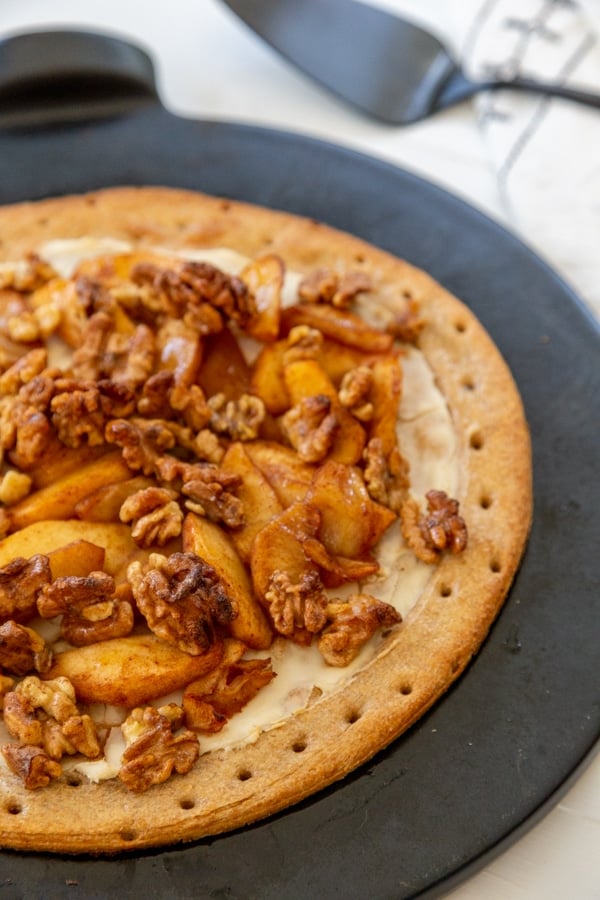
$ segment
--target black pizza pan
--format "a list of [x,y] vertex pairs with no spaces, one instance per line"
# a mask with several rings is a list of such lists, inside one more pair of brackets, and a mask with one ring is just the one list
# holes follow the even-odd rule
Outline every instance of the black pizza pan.
[[107,859],[0,852],[0,884],[4,898],[120,897],[219,898],[394,898],[440,896],[506,848],[557,801],[593,754],[599,732],[598,638],[600,510],[600,333],[593,318],[556,274],[511,234],[455,197],[405,171],[345,149],[300,136],[236,124],[189,120],[172,115],[158,102],[150,60],[141,50],[96,34],[41,35],[0,44],[0,202],[7,203],[119,185],[167,185],[192,189],[310,216],[353,233],[422,267],[468,304],[490,332],[511,367],[523,397],[533,439],[535,512],[529,547],[506,604],[481,651],[454,687],[414,728],[353,775],[286,812],[235,833],[187,845]]

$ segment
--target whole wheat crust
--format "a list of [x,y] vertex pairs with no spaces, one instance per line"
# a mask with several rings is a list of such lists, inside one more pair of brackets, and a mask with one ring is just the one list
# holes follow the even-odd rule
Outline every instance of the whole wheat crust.
[[6,847],[44,851],[104,853],[187,841],[241,827],[285,808],[340,779],[401,735],[447,690],[479,648],[503,602],[520,561],[529,529],[532,502],[529,437],[521,401],[510,373],[497,348],[472,313],[424,272],[347,234],[293,215],[182,191],[152,187],[111,189],[89,194],[0,208],[1,255],[5,260],[15,260],[51,239],[91,236],[125,239],[137,247],[154,246],[180,249],[213,246],[230,247],[252,257],[266,251],[280,254],[288,267],[303,273],[325,265],[369,272],[377,294],[401,296],[407,292],[418,301],[427,324],[418,340],[446,400],[459,438],[460,510],[469,527],[469,546],[463,554],[443,557],[416,606],[382,643],[380,653],[351,682],[243,747],[202,755],[193,770],[139,795],[130,793],[117,780],[74,787],[61,780],[40,791],[26,791],[17,778],[2,770],[0,789],[0,844]]

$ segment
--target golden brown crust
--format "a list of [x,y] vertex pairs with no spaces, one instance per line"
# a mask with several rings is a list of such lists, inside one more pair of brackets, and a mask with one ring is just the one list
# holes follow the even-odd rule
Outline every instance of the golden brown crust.
[[123,188],[0,209],[1,254],[8,261],[37,250],[47,239],[91,236],[121,238],[139,246],[186,248],[226,245],[250,256],[265,252],[281,254],[289,267],[304,273],[316,268],[358,269],[369,276],[383,302],[391,304],[405,292],[418,301],[426,324],[418,341],[446,398],[458,434],[461,513],[469,524],[469,546],[463,554],[445,556],[434,572],[416,607],[381,643],[377,657],[341,690],[325,697],[243,748],[207,754],[186,776],[177,776],[142,795],[133,795],[116,781],[72,787],[63,779],[40,791],[25,791],[18,778],[3,767],[0,776],[0,844],[16,848],[69,852],[113,852],[188,840],[236,828],[284,808],[347,774],[397,737],[422,715],[461,673],[485,637],[505,597],[520,561],[530,525],[531,485],[529,438],[522,405],[509,371],[494,344],[470,311],[424,273],[357,239],[314,222],[260,208],[176,190],[156,188]]

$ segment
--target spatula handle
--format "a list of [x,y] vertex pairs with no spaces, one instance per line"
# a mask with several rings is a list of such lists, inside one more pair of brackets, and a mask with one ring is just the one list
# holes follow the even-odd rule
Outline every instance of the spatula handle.
[[500,82],[497,86],[538,93],[542,95],[558,97],[572,101],[595,108],[600,108],[600,93],[593,92],[570,87],[558,83],[540,82],[532,79],[522,78],[517,78],[513,80],[509,80],[504,83]]
[[140,103],[158,100],[152,60],[141,48],[112,36],[90,32],[61,30],[22,34],[0,41],[0,127],[24,127],[86,120],[127,111]]
[[554,82],[542,82],[532,79],[521,77],[510,79],[498,79],[481,82],[473,81],[464,76],[461,72],[455,72],[446,83],[437,97],[434,106],[435,110],[442,110],[466,99],[479,92],[489,90],[510,89],[534,93],[566,99],[592,107],[600,109],[600,93],[578,89]]

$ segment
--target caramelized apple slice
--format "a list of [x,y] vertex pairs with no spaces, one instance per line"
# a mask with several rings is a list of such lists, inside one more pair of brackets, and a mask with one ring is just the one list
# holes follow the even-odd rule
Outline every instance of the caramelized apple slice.
[[84,539],[80,539],[71,542],[48,553],[52,579],[69,576],[84,577],[95,571],[101,571],[104,567],[106,553],[105,548]]
[[251,389],[254,394],[261,397],[268,412],[276,416],[281,414],[289,408],[290,401],[285,382],[284,373],[284,356],[289,344],[284,340],[263,347],[253,363],[251,374]]
[[370,497],[359,469],[332,461],[326,461],[317,471],[305,500],[319,509],[321,516],[318,537],[332,555],[354,559],[362,559],[379,540],[384,532],[396,518],[395,514],[387,508],[374,502]]
[[251,571],[254,588],[259,598],[263,601],[269,588],[269,583],[274,572],[284,572],[292,583],[298,583],[307,572],[317,571],[317,566],[308,559],[303,549],[303,541],[316,536],[320,521],[319,510],[303,502],[296,502],[258,532],[253,543],[251,557]]
[[275,442],[256,440],[245,445],[246,453],[254,464],[263,474],[276,493],[281,504],[286,507],[304,498],[311,482],[315,471],[315,466],[300,460],[295,451],[290,448]]
[[155,481],[144,476],[137,476],[114,484],[104,485],[89,494],[76,504],[74,511],[76,516],[81,519],[92,522],[105,522],[118,521],[120,509],[123,503],[129,496],[138,491],[155,485]]
[[222,470],[238,475],[242,480],[236,492],[243,505],[244,513],[244,522],[240,528],[231,531],[231,538],[242,560],[249,563],[252,544],[257,533],[268,522],[282,511],[283,507],[279,500],[275,491],[267,479],[252,461],[248,455],[243,444],[238,441],[229,446],[221,465]]
[[369,397],[373,407],[373,414],[368,426],[369,438],[377,437],[381,439],[383,453],[387,457],[397,444],[396,430],[398,411],[402,389],[402,373],[398,359],[394,354],[388,354],[374,361],[371,367],[373,379]]
[[103,569],[109,574],[114,575],[125,566],[138,549],[131,536],[130,527],[119,523],[99,523],[87,522],[74,519],[39,521],[9,535],[0,542],[0,566],[4,566],[17,557],[29,558],[37,553],[47,555],[73,542],[85,541],[103,548],[105,552]]
[[41,459],[25,470],[32,479],[33,488],[38,489],[48,486],[105,455],[108,451],[107,445],[99,445],[91,446],[86,443],[74,448],[68,447],[62,443],[56,435],[52,435]]
[[242,394],[250,392],[250,369],[235,338],[226,326],[220,332],[211,335],[205,339],[204,356],[202,366],[197,380],[207,397],[220,393],[224,394],[227,400],[239,398]]
[[237,608],[237,615],[230,625],[231,635],[254,649],[264,649],[270,646],[273,637],[270,626],[254,595],[248,574],[228,534],[216,524],[193,513],[188,513],[184,521],[183,530],[183,548],[185,552],[194,553],[214,568],[228,596]]
[[192,656],[152,635],[133,635],[104,641],[56,654],[51,669],[43,677],[48,680],[66,675],[75,689],[78,700],[85,703],[103,703],[130,709],[179,689],[210,671],[218,665],[223,653],[222,642],[213,644],[204,654]]
[[393,337],[385,332],[370,326],[358,314],[345,310],[339,310],[327,305],[304,303],[285,309],[282,313],[282,331],[286,332],[298,325],[307,325],[320,331],[326,336],[332,338],[345,345],[364,351],[379,353],[389,351],[393,342]]
[[105,455],[66,475],[52,484],[46,486],[30,494],[13,506],[4,511],[8,531],[15,531],[35,522],[51,519],[66,519],[74,515],[76,505],[86,496],[101,487],[123,481],[131,477],[131,471],[123,460],[120,450]]
[[281,293],[284,277],[284,265],[280,257],[274,254],[268,254],[254,260],[244,267],[239,276],[249,289],[254,297],[257,312],[251,318],[246,327],[247,333],[252,337],[262,342],[272,342],[278,338],[281,302]]

